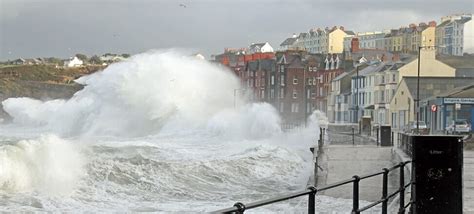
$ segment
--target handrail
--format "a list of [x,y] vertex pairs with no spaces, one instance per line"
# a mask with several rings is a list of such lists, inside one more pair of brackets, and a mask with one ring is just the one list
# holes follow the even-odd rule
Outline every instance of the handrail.
[[[408,206],[412,205],[415,202],[411,201],[407,204],[404,204],[404,193],[406,188],[410,186],[412,182],[405,184],[403,176],[404,176],[404,168],[406,164],[411,163],[411,161],[405,161],[389,168],[385,168],[378,172],[361,176],[356,175],[351,178],[318,188],[310,185],[306,190],[296,192],[272,198],[244,204],[240,202],[236,203],[231,207],[211,212],[214,213],[243,213],[247,210],[291,199],[306,195],[308,195],[308,213],[313,214],[315,213],[315,193],[334,188],[351,183],[353,184],[353,208],[352,213],[356,213],[356,214],[369,209],[381,203],[382,203],[382,213],[387,213],[387,201],[391,198],[400,193],[400,212],[404,212]],[[383,184],[383,195],[381,199],[362,208],[359,208],[359,181],[369,178],[374,177],[380,175],[384,175]],[[398,168],[400,171],[400,188],[394,192],[389,194],[387,193],[388,185],[388,174]]]

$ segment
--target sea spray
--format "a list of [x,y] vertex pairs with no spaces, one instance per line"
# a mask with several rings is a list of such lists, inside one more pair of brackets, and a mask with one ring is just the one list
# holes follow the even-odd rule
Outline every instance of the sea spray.
[[84,175],[84,160],[81,154],[78,146],[52,135],[44,135],[35,140],[23,140],[14,144],[0,144],[0,190],[10,192],[40,192],[49,195],[67,195],[71,193]]
[[34,126],[43,125],[48,127],[53,132],[68,136],[87,135],[140,136],[157,133],[162,126],[174,120],[179,120],[181,124],[192,127],[205,125],[210,117],[223,110],[233,107],[234,100],[240,97],[234,97],[234,89],[240,88],[238,79],[229,71],[209,62],[174,51],[152,51],[134,56],[123,62],[113,64],[104,70],[78,80],[76,81],[85,85],[84,89],[78,92],[69,100],[54,100],[42,102],[28,98],[10,98],[3,102],[4,109],[12,116],[15,123]]

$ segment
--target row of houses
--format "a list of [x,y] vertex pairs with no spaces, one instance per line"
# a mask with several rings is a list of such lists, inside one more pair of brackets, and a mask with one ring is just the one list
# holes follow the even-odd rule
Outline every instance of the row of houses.
[[[45,58],[36,58],[26,59],[20,58],[10,61],[6,62],[6,64],[15,65],[52,65],[68,67],[80,67],[89,64],[96,64],[98,63],[102,65],[107,65],[116,62],[122,61],[126,59],[125,55],[113,54],[105,54],[99,57],[95,56],[86,60],[80,59],[77,55],[69,58],[69,59]],[[87,58],[86,56],[83,57]]]
[[[462,95],[472,97],[457,97],[451,94],[445,96],[454,99],[461,99],[462,108],[454,109],[454,103],[438,97],[441,93],[447,93],[460,87],[467,87],[474,82],[474,55],[466,54],[459,56],[442,54],[438,47],[423,48],[419,49],[415,46],[417,51],[398,51],[399,49],[381,49],[373,48],[382,37],[380,32],[368,34],[366,39],[352,38],[347,48],[343,47],[342,53],[315,53],[303,47],[281,49],[274,51],[268,43],[252,44],[249,48],[225,49],[224,53],[214,56],[215,61],[230,68],[241,81],[241,88],[235,89],[234,93],[246,94],[252,102],[270,102],[280,113],[285,123],[302,123],[315,109],[325,113],[331,123],[358,123],[369,130],[376,126],[384,125],[391,126],[396,131],[401,131],[411,121],[417,120],[415,112],[419,112],[420,119],[426,121],[434,132],[443,131],[452,119],[462,118],[472,122],[474,118],[474,95]],[[418,33],[412,41],[424,41],[424,36],[434,34],[433,23],[428,25],[412,26]],[[418,71],[420,76],[419,102],[417,102]],[[265,50],[254,48],[266,46]],[[367,42],[368,38],[374,39],[371,43]],[[331,29],[341,31],[341,27]],[[442,109],[435,112],[429,109]],[[400,49],[410,48],[402,45]],[[433,39],[430,44],[436,44]]]
[[380,31],[355,33],[351,31],[344,30],[344,27],[338,27],[319,29],[311,29],[307,32],[295,34],[291,37],[284,40],[280,45],[279,50],[284,51],[290,49],[301,50],[305,50],[311,53],[335,53],[340,54],[349,50],[353,41],[356,40],[360,43],[360,49],[375,49],[403,53],[413,53],[417,52],[420,46],[429,47],[438,46],[437,52],[447,55],[452,55],[461,56],[466,53],[474,54],[474,32],[474,20],[472,20],[472,14],[461,14],[442,17],[439,26],[434,20],[427,23],[410,24],[406,27],[401,27],[398,29]]

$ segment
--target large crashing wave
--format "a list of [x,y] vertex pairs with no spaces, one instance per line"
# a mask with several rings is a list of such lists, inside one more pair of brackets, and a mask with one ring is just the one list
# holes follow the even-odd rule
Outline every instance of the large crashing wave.
[[[173,51],[154,51],[134,56],[129,60],[111,65],[103,71],[78,79],[77,82],[85,85],[84,89],[78,92],[70,100],[61,100],[41,101],[28,98],[10,98],[3,102],[4,109],[13,117],[15,123],[32,126],[45,126],[53,132],[65,135],[93,135],[138,136],[153,134],[165,126],[180,129],[206,125],[212,118],[214,122],[213,129],[216,124],[226,125],[215,118],[218,114],[228,119],[240,119],[235,115],[229,118],[229,114],[223,112],[231,112],[235,103],[234,90],[240,88],[238,79],[231,73],[219,66],[200,59]],[[243,114],[253,111],[269,112],[270,122],[279,123],[278,115],[274,112],[268,104],[257,106],[247,106],[248,110],[238,110]],[[262,127],[266,130],[274,130],[276,124],[270,124],[270,127]],[[232,122],[232,125],[249,126],[240,122]]]

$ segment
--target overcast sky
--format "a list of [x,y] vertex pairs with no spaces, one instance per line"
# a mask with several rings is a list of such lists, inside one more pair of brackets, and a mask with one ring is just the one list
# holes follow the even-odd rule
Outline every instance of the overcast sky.
[[329,0],[325,1],[311,0],[0,0],[0,60],[35,57],[46,57],[53,56],[65,58],[76,53],[83,53],[88,55],[110,53],[138,53],[151,49],[170,48],[175,47],[191,49],[206,56],[222,52],[224,47],[245,47],[254,42],[269,42],[275,49],[286,38],[294,33],[305,32],[312,28],[338,25],[355,32],[381,30],[406,26],[411,23],[426,22],[433,20],[438,22],[441,16],[456,13],[474,13],[474,4],[472,0],[455,1],[449,0],[362,0],[358,1],[348,0]]

